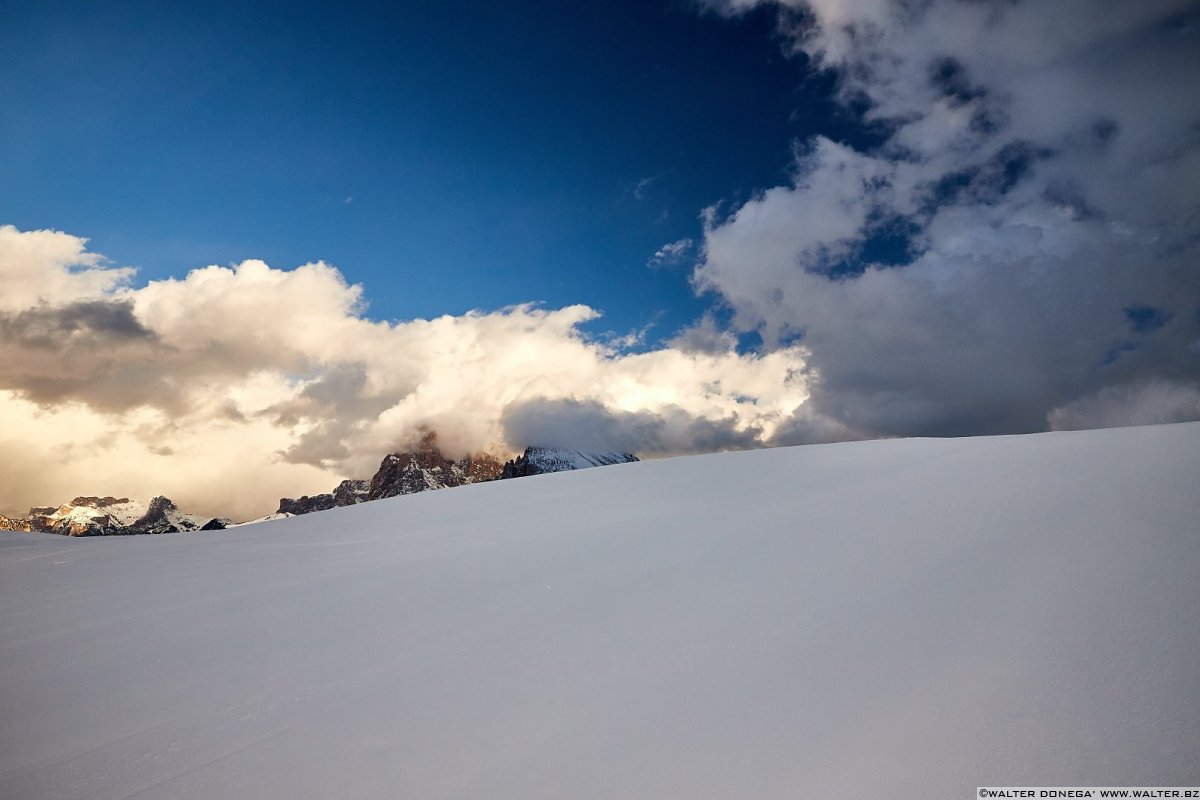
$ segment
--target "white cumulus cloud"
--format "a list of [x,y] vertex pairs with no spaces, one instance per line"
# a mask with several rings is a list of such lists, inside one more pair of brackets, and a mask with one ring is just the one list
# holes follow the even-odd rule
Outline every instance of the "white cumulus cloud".
[[[23,231],[0,227],[0,282],[26,288],[5,296],[0,322],[0,423],[7,452],[19,453],[0,478],[0,509],[11,512],[84,494],[122,494],[144,497],[159,491],[198,511],[245,517],[273,510],[277,497],[326,490],[343,476],[369,476],[384,452],[407,443],[421,427],[434,429],[450,454],[487,450],[500,453],[568,434],[573,412],[585,441],[654,455],[763,444],[807,397],[802,354],[797,348],[759,355],[737,353],[731,340],[703,349],[669,346],[633,353],[610,341],[588,338],[580,328],[599,314],[583,304],[550,310],[532,305],[391,323],[366,317],[362,287],[348,284],[336,268],[319,262],[283,271],[258,261],[193,269],[183,277],[133,285],[129,269],[110,267],[77,236],[54,231]],[[620,424],[595,425],[606,416]]]

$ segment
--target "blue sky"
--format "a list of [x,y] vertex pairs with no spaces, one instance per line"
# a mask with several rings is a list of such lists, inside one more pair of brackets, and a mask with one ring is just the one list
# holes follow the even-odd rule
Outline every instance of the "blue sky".
[[0,126],[0,218],[23,229],[53,227],[90,237],[92,248],[148,279],[182,274],[191,267],[260,258],[281,269],[318,259],[337,265],[350,281],[364,283],[373,316],[390,319],[424,317],[535,300],[552,307],[583,302],[606,312],[592,328],[624,331],[656,322],[650,339],[671,335],[710,304],[693,296],[686,268],[647,270],[647,261],[665,242],[700,237],[699,212],[713,203],[735,204],[785,179],[793,141],[818,133],[854,138],[857,128],[829,99],[831,82],[805,73],[805,60],[785,57],[769,9],[731,20],[682,2],[627,1],[601,4],[533,2],[491,3],[268,4],[59,3],[7,4],[0,14],[4,113]]

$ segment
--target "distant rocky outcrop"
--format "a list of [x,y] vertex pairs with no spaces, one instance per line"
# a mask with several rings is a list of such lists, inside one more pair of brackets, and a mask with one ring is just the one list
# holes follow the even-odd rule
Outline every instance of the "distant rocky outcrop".
[[165,497],[155,497],[147,504],[109,496],[80,496],[58,507],[33,507],[27,516],[18,518],[0,517],[0,530],[52,533],[69,536],[91,536],[149,534],[221,529],[232,523],[226,519],[201,516],[180,511],[172,501]]
[[303,496],[297,499],[281,498],[276,514],[294,516],[326,510],[333,508],[357,504],[366,501],[369,487],[369,481],[349,479],[341,482],[332,492],[309,496]]
[[575,470],[638,461],[638,457],[632,454],[613,451],[597,453],[589,453],[573,450],[532,446],[527,448],[522,455],[505,463],[500,478],[507,479],[542,474]]
[[497,480],[638,461],[634,454],[615,452],[586,453],[581,451],[532,446],[506,464],[485,452],[452,461],[439,450],[436,434],[428,431],[408,450],[385,455],[371,480],[344,479],[332,492],[296,498],[281,498],[277,512],[243,523],[185,513],[166,497],[155,497],[147,504],[109,496],[82,496],[58,507],[33,507],[25,518],[0,516],[0,530],[42,532],[73,536],[151,534],[218,529],[297,516],[397,496]]
[[545,447],[529,447],[520,455],[506,463],[485,453],[468,456],[459,460],[448,459],[439,449],[435,432],[427,432],[410,449],[386,455],[370,480],[344,480],[333,492],[297,498],[281,498],[277,512],[241,524],[271,521],[355,504],[422,492],[497,480],[639,461],[634,454],[611,451],[596,453]]

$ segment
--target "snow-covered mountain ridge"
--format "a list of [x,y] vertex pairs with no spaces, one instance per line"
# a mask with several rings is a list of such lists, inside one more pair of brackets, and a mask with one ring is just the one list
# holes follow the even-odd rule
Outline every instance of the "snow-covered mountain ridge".
[[140,534],[153,534],[222,529],[231,524],[228,519],[192,514],[181,511],[166,497],[155,497],[148,504],[132,501],[128,498],[81,496],[57,507],[33,507],[25,517],[12,518],[0,515],[0,530],[27,532],[40,532],[71,536],[90,536]]
[[0,535],[0,798],[377,798],[598,799],[967,798],[980,786],[1197,785],[1200,781],[1200,493],[1200,424],[990,438],[859,442],[662,460],[387,499],[205,536],[128,537],[115,541]]

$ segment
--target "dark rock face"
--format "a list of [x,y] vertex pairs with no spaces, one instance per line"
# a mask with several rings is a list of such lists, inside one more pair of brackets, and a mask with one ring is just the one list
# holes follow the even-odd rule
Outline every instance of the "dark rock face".
[[370,501],[429,490],[454,487],[497,479],[502,471],[501,463],[492,456],[481,454],[467,457],[459,461],[451,461],[444,456],[436,445],[436,435],[428,432],[411,452],[391,453],[383,459],[379,469],[370,481],[367,497]]
[[369,481],[348,479],[341,482],[332,493],[324,493],[312,496],[303,496],[297,499],[281,498],[277,513],[283,514],[301,515],[364,502],[368,499]]
[[569,471],[607,465],[635,462],[639,460],[636,456],[630,453],[611,452],[597,453],[584,453],[579,451],[531,446],[527,448],[523,454],[505,464],[503,468],[501,478],[506,479],[557,472]]
[[115,498],[111,496],[100,497],[88,496],[81,496],[73,499],[70,504],[74,506],[86,506],[94,508],[104,508],[120,504],[127,504],[130,502],[129,498]]
[[527,448],[526,452],[505,463],[502,472],[501,479],[509,479],[523,477],[538,474],[541,472],[535,463],[532,463],[528,458],[529,449]]
[[470,456],[457,463],[465,475],[464,484],[484,482],[500,479],[504,466],[500,460],[486,453],[481,453]]
[[312,496],[304,496],[294,499],[281,497],[277,513],[285,513],[295,515],[300,515],[329,509],[334,507],[334,497],[329,492]]
[[334,507],[341,507],[365,502],[368,498],[369,486],[369,481],[365,480],[348,479],[342,481],[332,492]]
[[454,464],[443,457],[439,451],[398,453],[385,456],[369,485],[368,497],[370,501],[423,491],[461,485],[461,481],[454,473]]

